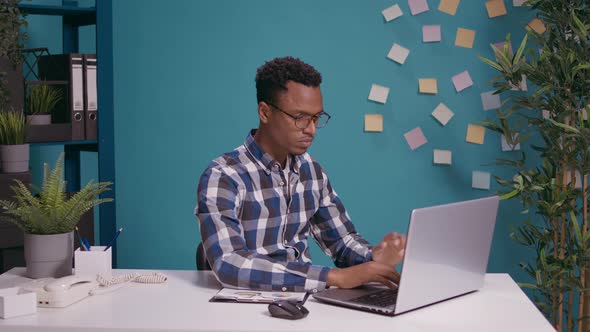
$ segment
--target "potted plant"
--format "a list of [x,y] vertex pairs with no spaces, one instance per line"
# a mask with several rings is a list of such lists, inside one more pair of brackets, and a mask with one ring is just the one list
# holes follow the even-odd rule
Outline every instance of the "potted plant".
[[53,277],[60,277],[72,274],[72,261],[74,248],[73,239],[74,230],[83,214],[93,207],[106,202],[111,202],[112,198],[99,198],[99,195],[108,190],[111,182],[90,182],[78,192],[69,197],[65,190],[66,185],[63,179],[63,170],[64,156],[62,152],[53,171],[48,164],[44,164],[44,171],[43,184],[40,190],[33,186],[29,189],[20,181],[15,179],[16,185],[10,187],[15,191],[14,201],[0,201],[0,206],[5,210],[0,216],[0,220],[11,222],[24,231],[24,246],[27,269],[27,275],[32,278]]
[[60,90],[48,84],[39,84],[37,85],[32,85],[28,90],[25,104],[27,116],[27,124],[32,125],[46,125],[51,124],[51,114],[56,105],[62,98],[62,94]]
[[[533,251],[535,259],[520,264],[532,280],[520,286],[532,288],[535,302],[558,331],[588,331],[590,324],[590,252],[588,177],[590,170],[590,124],[588,120],[590,81],[590,8],[586,0],[553,1],[549,0],[528,0],[538,17],[526,27],[529,31],[514,55],[509,49],[510,35],[501,49],[493,47],[496,60],[480,58],[500,73],[492,81],[497,93],[510,94],[504,105],[497,113],[497,119],[484,122],[486,127],[502,134],[510,145],[528,142],[535,153],[532,159],[523,151],[518,158],[497,160],[499,164],[511,167],[516,175],[511,179],[495,178],[505,189],[501,191],[504,199],[518,199],[522,204],[526,220],[511,233],[512,238]],[[530,93],[514,90],[525,77],[534,87]],[[529,37],[533,40],[530,46],[527,41]]]
[[29,171],[29,144],[25,142],[26,136],[25,125],[25,118],[22,112],[12,111],[0,111],[0,153],[1,169],[3,173],[16,173]]
[[23,43],[28,37],[26,33],[23,29],[27,27],[27,22],[24,14],[22,14],[17,6],[20,0],[0,0],[0,100],[0,107],[8,108],[9,105],[16,109],[21,109],[23,105],[23,86],[22,63],[24,59],[23,52],[24,45]]

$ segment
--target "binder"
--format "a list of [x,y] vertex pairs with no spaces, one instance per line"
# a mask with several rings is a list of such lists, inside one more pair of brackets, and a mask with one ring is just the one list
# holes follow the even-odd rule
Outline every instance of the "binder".
[[86,140],[97,140],[98,133],[97,128],[98,117],[97,110],[98,112],[97,97],[97,61],[96,54],[84,54],[84,99],[85,121],[85,133]]
[[62,106],[65,108],[61,114],[59,112],[54,115],[54,119],[58,122],[71,122],[71,140],[85,140],[84,112],[83,69],[83,58],[82,54],[57,54],[55,55],[44,55],[39,57],[39,62],[38,66],[39,78],[43,80],[61,80],[68,81],[68,101]]

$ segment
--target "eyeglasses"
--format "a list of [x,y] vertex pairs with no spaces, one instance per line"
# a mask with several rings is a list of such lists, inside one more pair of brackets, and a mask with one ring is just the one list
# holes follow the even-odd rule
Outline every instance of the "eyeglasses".
[[322,128],[326,126],[331,117],[328,113],[322,111],[322,112],[313,116],[307,115],[301,115],[295,116],[283,110],[277,106],[269,102],[265,102],[274,108],[279,111],[294,119],[296,127],[300,129],[306,129],[312,121],[316,128]]

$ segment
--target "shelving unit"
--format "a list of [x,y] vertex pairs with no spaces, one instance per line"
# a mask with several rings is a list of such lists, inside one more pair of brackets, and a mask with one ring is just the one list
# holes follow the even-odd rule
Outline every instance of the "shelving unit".
[[[112,0],[96,0],[96,7],[77,7],[77,1],[64,1],[61,6],[53,6],[22,3],[17,6],[21,12],[31,15],[41,15],[62,16],[63,36],[63,53],[79,53],[79,28],[83,26],[96,25],[96,50],[98,61],[97,77],[99,114],[98,119],[98,137],[96,141],[91,140],[31,143],[31,146],[48,146],[63,145],[65,154],[65,178],[67,182],[67,190],[71,192],[80,190],[80,158],[81,152],[98,152],[98,182],[113,181],[112,190],[104,194],[103,197],[115,198],[116,194],[114,161],[113,94],[112,15]],[[100,244],[105,245],[115,233],[116,227],[115,203],[99,205],[99,214]],[[113,266],[116,267],[116,252],[113,256]]]

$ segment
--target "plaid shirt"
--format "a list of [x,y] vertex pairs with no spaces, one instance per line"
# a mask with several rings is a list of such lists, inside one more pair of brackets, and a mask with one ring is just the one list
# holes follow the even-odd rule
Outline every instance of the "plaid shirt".
[[217,278],[224,287],[290,291],[317,291],[325,289],[328,267],[312,265],[307,240],[310,232],[323,251],[333,259],[336,266],[346,267],[372,260],[369,244],[357,233],[343,205],[331,186],[326,174],[319,164],[306,153],[301,155],[291,155],[290,169],[283,173],[279,163],[261,149],[253,138],[253,129],[242,146],[213,160],[201,176],[198,188],[198,199],[195,213],[200,222],[200,231],[208,260]]

